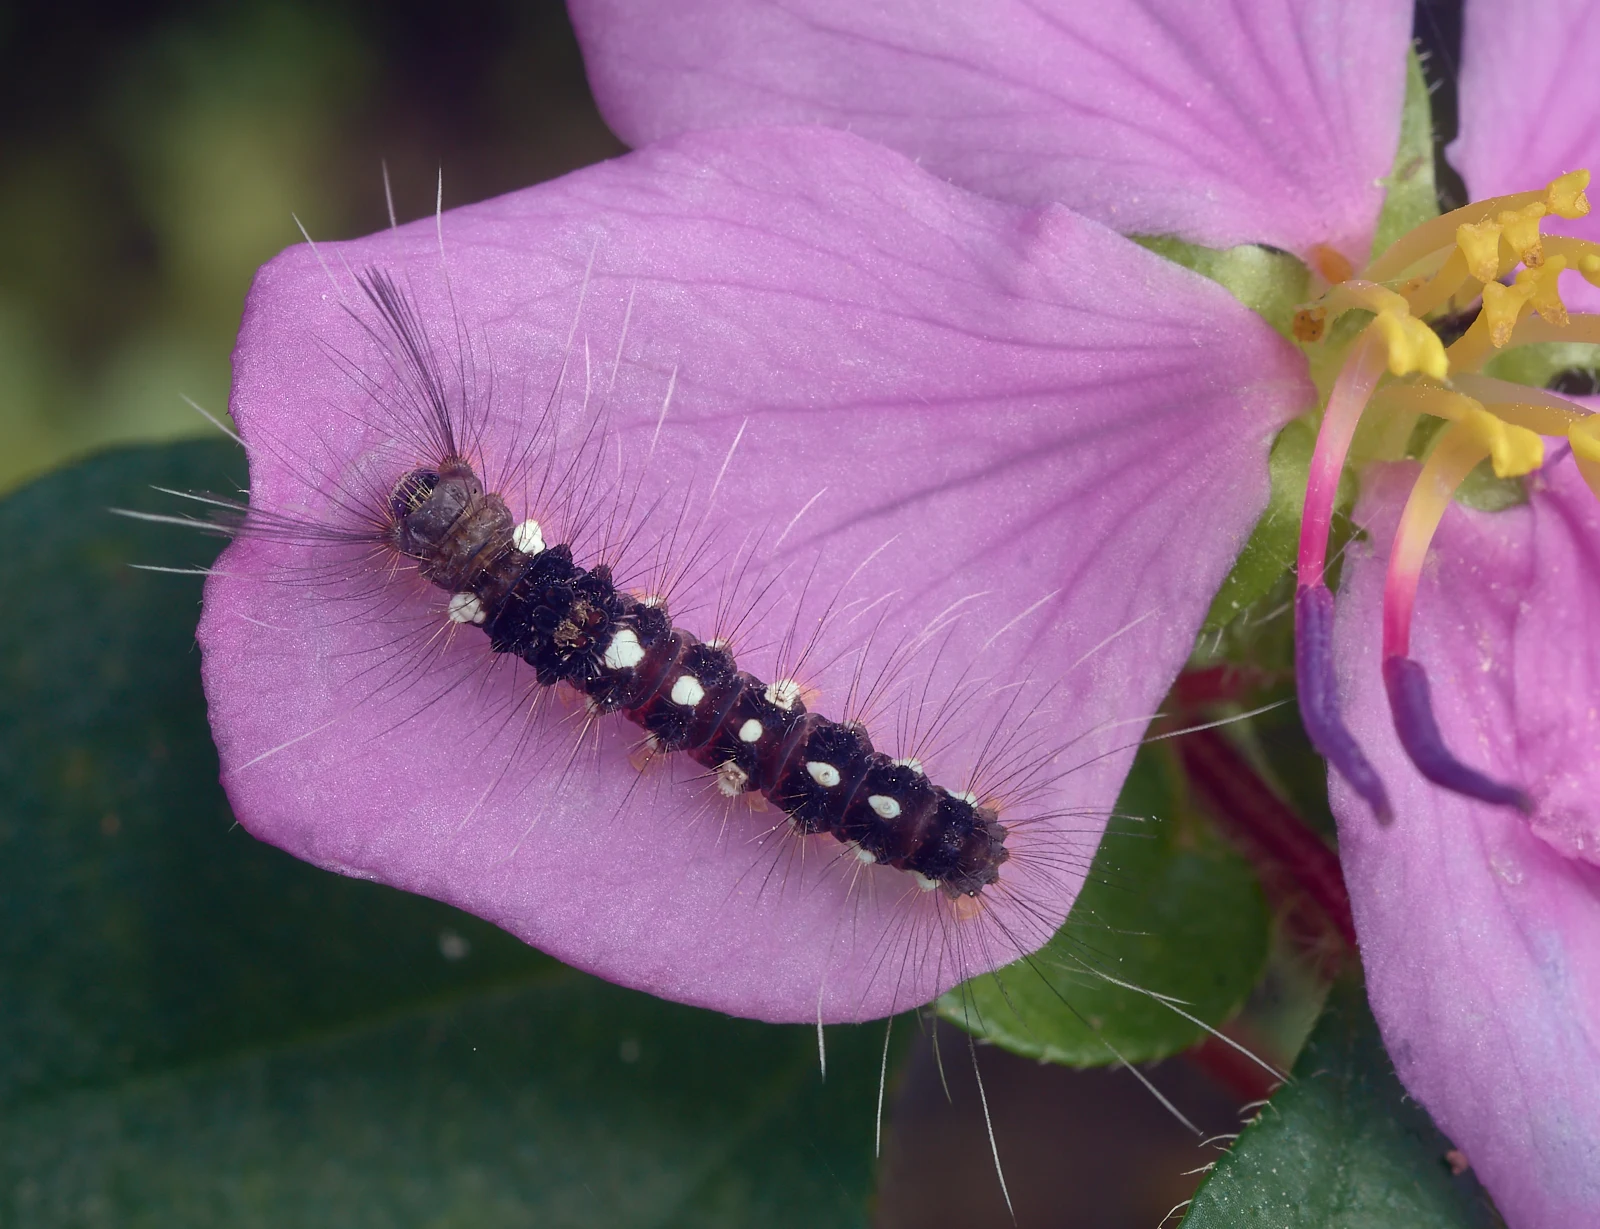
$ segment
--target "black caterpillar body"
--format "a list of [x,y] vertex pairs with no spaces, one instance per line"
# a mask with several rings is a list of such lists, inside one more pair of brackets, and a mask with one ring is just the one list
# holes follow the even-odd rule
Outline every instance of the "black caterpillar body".
[[619,712],[644,730],[652,750],[684,753],[714,774],[718,789],[728,797],[755,790],[784,811],[798,833],[828,833],[855,850],[859,859],[911,872],[923,890],[941,889],[949,898],[974,897],[996,880],[1007,856],[1006,831],[994,810],[930,782],[915,761],[898,761],[876,750],[862,725],[836,722],[807,710],[794,681],[766,683],[739,668],[730,650],[673,625],[664,605],[618,590],[608,567],[582,568],[565,543],[545,547],[535,522],[516,523],[502,497],[487,490],[469,462],[455,455],[407,474],[394,487],[389,509],[389,546],[415,561],[426,580],[451,593],[450,618],[483,628],[495,653],[511,653],[531,665],[541,686],[566,683],[585,695],[594,711]]

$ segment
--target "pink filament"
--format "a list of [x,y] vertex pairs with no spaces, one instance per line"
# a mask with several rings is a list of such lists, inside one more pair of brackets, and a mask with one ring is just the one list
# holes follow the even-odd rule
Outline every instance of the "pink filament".
[[1338,375],[1328,401],[1310,463],[1298,550],[1298,580],[1301,587],[1322,586],[1333,508],[1347,454],[1362,413],[1385,367],[1387,347],[1370,329],[1360,336]]
[[1383,657],[1408,656],[1410,632],[1421,568],[1431,541],[1456,489],[1486,452],[1454,429],[1446,429],[1424,467],[1409,496],[1396,531],[1388,565],[1383,602]]
[[1397,735],[1410,760],[1423,776],[1446,789],[1487,803],[1531,810],[1531,800],[1520,787],[1491,778],[1461,762],[1446,746],[1432,708],[1430,689],[1424,668],[1409,657],[1409,639],[1421,568],[1431,541],[1457,487],[1488,451],[1481,442],[1459,426],[1451,426],[1440,436],[1408,498],[1392,546],[1385,585],[1383,613],[1383,676]]

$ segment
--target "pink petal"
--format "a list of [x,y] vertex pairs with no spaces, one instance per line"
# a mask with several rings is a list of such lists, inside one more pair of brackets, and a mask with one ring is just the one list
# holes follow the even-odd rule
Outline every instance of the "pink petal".
[[1445,517],[1424,577],[1413,635],[1414,656],[1428,668],[1439,724],[1450,746],[1475,767],[1530,788],[1538,806],[1532,822],[1508,808],[1487,806],[1427,786],[1396,744],[1379,675],[1379,608],[1387,543],[1415,466],[1395,466],[1375,478],[1358,514],[1382,548],[1355,547],[1345,573],[1337,641],[1347,679],[1349,722],[1388,784],[1397,814],[1392,827],[1380,827],[1362,803],[1335,781],[1333,799],[1372,1005],[1402,1080],[1467,1155],[1513,1229],[1600,1224],[1600,864],[1600,644],[1593,632],[1600,614],[1600,509],[1567,459],[1542,481],[1529,506],[1490,516],[1453,507]]
[[[1537,189],[1564,172],[1584,167],[1600,175],[1600,70],[1600,9],[1588,0],[1468,0],[1464,10],[1459,135],[1446,152],[1475,198]],[[1562,278],[1562,291],[1571,307],[1600,311],[1600,292],[1573,274]],[[1546,231],[1600,240],[1600,211],[1578,221],[1550,220]]]
[[[687,136],[442,218],[453,300],[494,399],[478,453],[492,472],[531,438],[573,335],[556,455],[599,423],[599,442],[561,491],[588,496],[589,516],[536,492],[509,491],[514,513],[538,515],[552,543],[577,524],[580,562],[620,498],[650,533],[674,529],[692,485],[677,562],[698,565],[672,602],[679,623],[710,636],[727,565],[765,529],[758,552],[777,580],[735,642],[743,663],[772,679],[779,640],[832,605],[834,612],[808,659],[823,713],[841,718],[864,643],[877,646],[861,676],[871,684],[887,651],[943,617],[949,629],[901,672],[910,684],[876,713],[874,740],[896,752],[896,728],[958,696],[926,759],[932,779],[959,788],[977,755],[1034,764],[1034,792],[1005,810],[1014,854],[981,929],[946,935],[903,871],[860,867],[830,838],[773,838],[774,815],[720,807],[690,764],[638,774],[625,759],[639,731],[614,717],[575,754],[572,713],[528,723],[529,680],[481,668],[489,656],[476,630],[442,642],[444,594],[360,578],[352,602],[328,599],[329,548],[249,537],[230,547],[210,585],[200,634],[211,714],[235,811],[253,833],[317,864],[452,901],[581,968],[663,996],[772,1020],[865,1018],[908,1007],[1043,940],[1067,912],[1143,727],[1185,657],[1208,602],[1265,500],[1267,440],[1311,396],[1297,355],[1220,289],[1059,208],[1027,212],[960,192],[883,148],[829,130]],[[371,342],[345,314],[312,252],[301,246],[265,266],[252,289],[236,355],[233,412],[252,448],[253,495],[264,506],[326,516],[338,484],[387,487],[416,461],[332,356],[384,378]],[[320,251],[347,296],[350,268],[380,265],[410,284],[446,360],[457,351],[432,220]],[[744,432],[693,554],[704,497],[739,432]],[[665,391],[675,371],[673,403],[650,455]],[[417,679],[428,636],[441,665]],[[821,491],[779,547],[773,539]]]
[[1364,264],[1397,142],[1412,6],[1392,0],[1240,0],[1228,5],[1197,5],[1184,0],[1124,0],[925,4],[914,0],[786,0],[688,0],[663,15],[629,0],[574,0],[570,7],[602,111],[617,134],[634,145],[682,131],[756,123],[820,123],[846,128],[897,148],[934,172],[975,190],[1024,205],[1058,201],[1127,234],[1172,234],[1217,247],[1257,241],[1303,253],[1327,243]]

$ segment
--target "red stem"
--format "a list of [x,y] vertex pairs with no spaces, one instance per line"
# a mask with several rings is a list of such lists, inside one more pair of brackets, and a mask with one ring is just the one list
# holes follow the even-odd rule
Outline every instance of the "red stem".
[[[1209,1035],[1185,1053],[1186,1058],[1234,1096],[1240,1104],[1250,1104],[1267,1100],[1282,1083],[1253,1059],[1217,1037]],[[1245,1038],[1234,1038],[1257,1053],[1263,1047],[1249,1044]],[[1231,1035],[1232,1029],[1223,1029]]]
[[1325,916],[1349,948],[1356,948],[1356,936],[1347,892],[1336,853],[1279,798],[1227,738],[1216,730],[1199,730],[1174,741],[1190,781],[1207,802],[1221,829],[1241,843],[1247,855],[1265,870],[1288,876]]

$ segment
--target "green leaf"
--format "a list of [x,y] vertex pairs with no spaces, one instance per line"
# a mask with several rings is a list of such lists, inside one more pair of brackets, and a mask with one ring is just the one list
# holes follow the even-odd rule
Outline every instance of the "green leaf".
[[948,1019],[990,1041],[1027,1056],[1074,1066],[1153,1060],[1189,1048],[1205,1031],[1147,994],[1118,985],[1107,978],[1181,1000],[1185,1011],[1215,1026],[1235,1013],[1259,978],[1268,955],[1270,916],[1251,868],[1181,804],[1177,772],[1164,748],[1146,748],[1140,753],[1082,891],[1065,925],[1038,954],[989,976],[973,979],[939,999],[938,1011]]
[[1308,298],[1309,274],[1302,262],[1291,254],[1251,243],[1221,250],[1185,242],[1170,236],[1133,236],[1136,243],[1225,287],[1240,302],[1263,317],[1280,334],[1291,339],[1294,310]]
[[1183,1221],[1183,1229],[1321,1229],[1335,1225],[1343,1229],[1485,1229],[1499,1222],[1472,1175],[1452,1176],[1446,1157],[1451,1147],[1418,1104],[1408,1099],[1394,1074],[1359,981],[1347,980],[1336,987],[1294,1070],[1294,1080],[1282,1088],[1206,1179]]
[[1600,372],[1600,345],[1578,342],[1550,342],[1510,347],[1493,354],[1485,366],[1485,373],[1497,378],[1538,388],[1548,388],[1553,378],[1566,371]]
[[217,552],[215,539],[107,516],[107,505],[172,511],[148,486],[236,490],[240,466],[234,449],[210,443],[112,453],[46,479],[0,503],[0,526],[11,562],[0,648],[0,921],[0,1221],[8,1225],[527,1225],[865,1225],[883,1028],[830,1029],[827,1083],[818,1078],[815,1030],[761,1025],[660,1002],[566,969],[485,923],[437,903],[313,869],[253,840],[233,823],[217,780],[192,637],[200,579],[135,571],[129,562],[203,568]]
[[1490,461],[1486,460],[1470,470],[1453,495],[1454,501],[1478,511],[1494,513],[1528,504],[1530,497],[1525,479],[1521,477],[1500,478],[1496,476]]
[[1433,124],[1429,91],[1417,52],[1413,47],[1407,58],[1406,89],[1402,113],[1399,142],[1390,174],[1385,181],[1386,193],[1371,251],[1375,257],[1385,251],[1396,239],[1439,214],[1438,198],[1435,182]]

